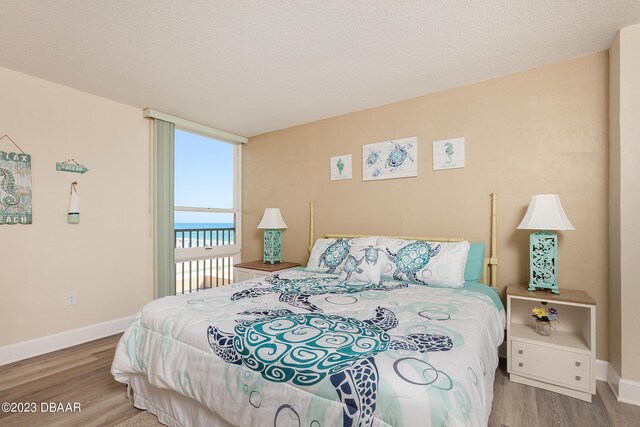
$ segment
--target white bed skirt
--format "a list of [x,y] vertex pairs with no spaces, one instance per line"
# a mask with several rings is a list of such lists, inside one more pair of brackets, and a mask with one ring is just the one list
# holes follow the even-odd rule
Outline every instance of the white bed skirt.
[[161,423],[172,427],[208,426],[219,427],[227,427],[232,426],[228,422],[197,401],[186,397],[174,391],[166,389],[160,389],[149,383],[144,375],[132,375],[130,386],[133,391],[134,406],[139,409],[146,410],[156,416]]

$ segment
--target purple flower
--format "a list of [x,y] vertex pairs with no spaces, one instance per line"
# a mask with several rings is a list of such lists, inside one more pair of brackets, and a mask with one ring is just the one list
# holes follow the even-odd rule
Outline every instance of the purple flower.
[[550,320],[556,320],[558,316],[558,312],[556,308],[550,308],[548,312],[549,314],[548,316]]

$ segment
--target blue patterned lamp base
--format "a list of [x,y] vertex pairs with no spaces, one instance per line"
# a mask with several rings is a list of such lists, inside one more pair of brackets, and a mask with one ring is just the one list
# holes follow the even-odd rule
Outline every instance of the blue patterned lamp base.
[[277,229],[264,229],[264,241],[263,264],[268,262],[271,264],[282,261],[281,254],[281,230]]
[[537,288],[550,289],[552,293],[556,294],[560,293],[558,285],[557,274],[557,235],[543,231],[530,234],[530,280],[528,290],[534,292]]

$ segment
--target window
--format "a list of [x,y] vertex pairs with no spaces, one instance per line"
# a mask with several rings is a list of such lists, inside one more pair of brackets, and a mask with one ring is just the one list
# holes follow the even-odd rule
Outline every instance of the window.
[[238,261],[240,250],[240,157],[241,145],[224,142],[176,128],[174,138],[174,221],[176,276],[175,294],[185,293],[228,284],[233,280],[233,264]]

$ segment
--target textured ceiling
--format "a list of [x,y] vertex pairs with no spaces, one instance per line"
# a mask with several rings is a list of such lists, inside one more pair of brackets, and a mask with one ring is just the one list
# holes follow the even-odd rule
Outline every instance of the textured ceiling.
[[0,65],[137,107],[150,107],[225,130],[249,136],[404,99],[598,51],[607,50],[618,28],[640,22],[640,0],[558,0],[441,0],[299,1],[123,0],[39,0],[0,0]]

